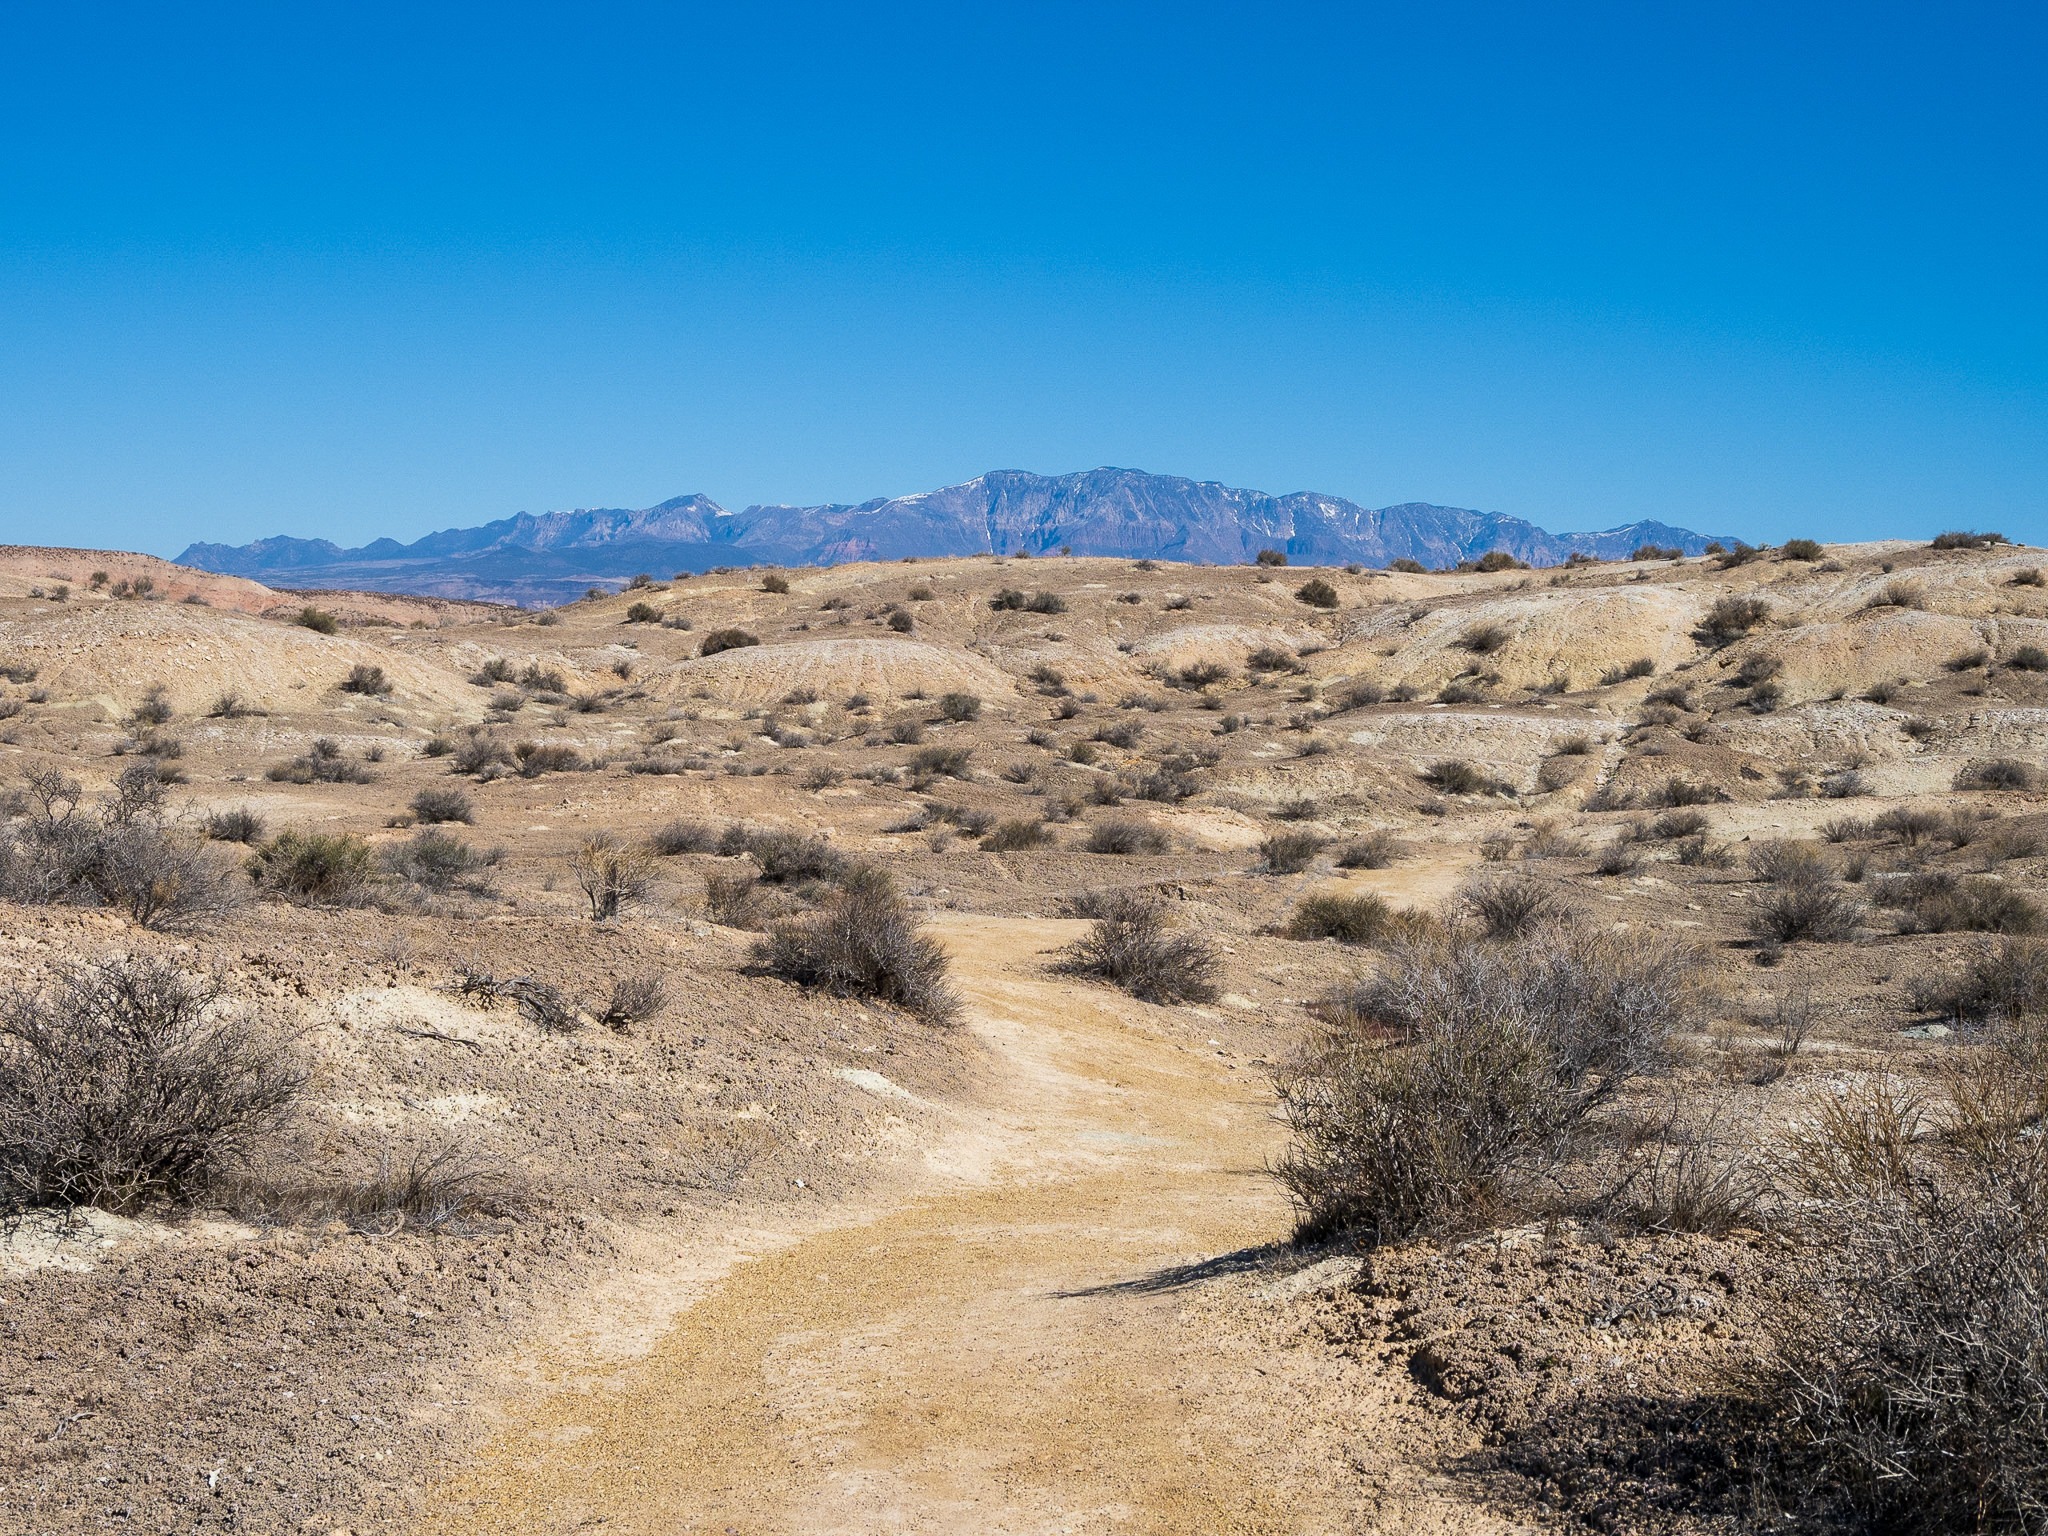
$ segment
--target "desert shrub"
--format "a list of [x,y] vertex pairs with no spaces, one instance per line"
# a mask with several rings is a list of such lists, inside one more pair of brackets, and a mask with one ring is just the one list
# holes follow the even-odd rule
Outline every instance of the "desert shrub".
[[1654,660],[1647,657],[1639,657],[1627,663],[1604,669],[1599,680],[1602,686],[1614,686],[1620,683],[1653,675],[1656,669]]
[[1770,611],[1768,602],[1760,598],[1752,597],[1723,596],[1714,601],[1693,634],[1704,645],[1725,646],[1747,634],[1767,619]]
[[1421,773],[1422,781],[1441,793],[1459,795],[1501,793],[1504,787],[1475,765],[1463,759],[1447,759],[1433,763]]
[[650,846],[658,855],[669,856],[710,852],[717,846],[718,836],[711,828],[702,823],[678,819],[666,823],[657,829],[649,839]]
[[1810,874],[1780,879],[1752,896],[1746,916],[1748,930],[1767,946],[1801,941],[1838,942],[1849,940],[1865,914],[1861,903],[1820,876]]
[[1545,759],[1537,769],[1536,788],[1542,793],[1553,793],[1575,783],[1585,770],[1584,763],[1575,758],[1558,756]]
[[1813,843],[1791,839],[1767,839],[1754,844],[1749,852],[1747,861],[1752,875],[1759,881],[1777,883],[1823,882],[1835,877],[1836,871],[1833,859],[1823,848]]
[[1780,547],[1779,553],[1783,559],[1791,561],[1814,562],[1821,560],[1824,554],[1823,546],[1817,541],[1806,538],[1796,538],[1785,541]]
[[439,785],[422,789],[411,799],[411,809],[418,822],[426,824],[457,822],[468,824],[474,820],[474,806],[468,795],[453,786]]
[[470,681],[477,686],[486,687],[513,681],[515,676],[514,667],[508,658],[500,656],[487,659],[471,677]]
[[624,906],[647,897],[651,884],[651,855],[643,848],[625,843],[609,832],[599,832],[583,840],[572,857],[571,874],[588,903],[593,921],[605,921],[617,917]]
[[1631,561],[1654,561],[1683,559],[1685,553],[1680,548],[1646,544],[1636,548],[1629,557]]
[[655,605],[644,600],[633,602],[626,610],[623,621],[628,624],[657,623],[661,617],[661,610]]
[[1064,952],[1059,970],[1106,981],[1145,1001],[1163,1004],[1212,1001],[1217,994],[1212,982],[1219,963],[1209,946],[1197,936],[1170,931],[1162,904],[1148,893],[1132,891],[1091,892],[1082,904],[1095,921],[1091,931]]
[[779,829],[766,829],[737,824],[724,831],[717,850],[725,856],[750,855],[761,869],[762,878],[775,884],[798,884],[839,879],[848,870],[848,862],[825,838]]
[[266,778],[272,781],[302,784],[316,783],[368,783],[376,781],[376,774],[361,763],[346,757],[338,743],[323,736],[314,740],[306,752],[284,764],[275,764],[266,770]]
[[1709,820],[1705,814],[1693,809],[1681,809],[1666,812],[1641,826],[1636,835],[1648,840],[1675,840],[1692,836],[1708,830]]
[[1480,572],[1489,574],[1512,569],[1527,569],[1527,564],[1504,550],[1496,549],[1487,551],[1474,562],[1472,568]]
[[310,905],[341,906],[356,904],[368,898],[373,883],[375,861],[368,843],[353,834],[310,834],[287,831],[276,836],[250,857],[250,872],[260,886],[288,900]]
[[1541,927],[1563,920],[1568,912],[1554,892],[1539,880],[1521,874],[1508,874],[1475,881],[1460,896],[1464,904],[1479,920],[1487,937],[1499,940],[1522,938]]
[[924,721],[915,719],[906,719],[889,724],[884,734],[893,743],[914,745],[923,742],[926,734]]
[[1400,557],[1390,562],[1387,569],[1408,574],[1425,574],[1425,568],[1419,561],[1411,557]]
[[1487,944],[1457,930],[1427,930],[1395,946],[1382,973],[1331,998],[1323,1013],[1336,1024],[1323,1044],[1280,1078],[1280,1097],[1293,1140],[1277,1171],[1297,1202],[1304,1237],[1350,1231],[1372,1242],[1464,1229],[1517,1215],[1540,1201],[1551,1176],[1579,1149],[1588,1119],[1638,1074],[1665,1070],[1673,1035],[1692,1027],[1697,1015],[1688,956],[1655,942],[1566,926],[1543,929],[1516,946]]
[[1878,835],[1875,821],[1860,817],[1844,816],[1831,819],[1820,826],[1819,831],[1825,841],[1835,844],[1870,840]]
[[304,1075],[283,1046],[244,1021],[216,1013],[217,992],[157,961],[130,957],[66,972],[49,991],[12,991],[0,998],[0,1217],[28,1208],[94,1206],[122,1212],[197,1199],[278,1127],[304,1088]]
[[1247,656],[1246,665],[1249,670],[1256,673],[1270,673],[1288,670],[1296,664],[1293,654],[1277,647],[1263,646],[1252,650]]
[[1294,594],[1297,599],[1307,605],[1321,609],[1336,609],[1340,603],[1339,593],[1328,581],[1320,577],[1316,577],[1303,584]]
[[761,578],[760,588],[764,593],[780,595],[786,595],[791,589],[787,578],[778,573],[770,572]]
[[971,750],[964,747],[934,746],[924,748],[912,756],[908,766],[915,777],[926,780],[941,777],[947,777],[964,780],[971,777]]
[[1127,750],[1136,746],[1143,734],[1144,729],[1143,722],[1136,719],[1126,719],[1102,725],[1096,732],[1094,739],[1104,744]]
[[1181,667],[1174,675],[1174,684],[1182,689],[1196,690],[1228,681],[1233,675],[1228,667],[1213,661],[1198,661]]
[[971,693],[955,691],[943,694],[937,702],[940,717],[950,722],[963,723],[978,720],[984,703],[979,696]]
[[750,872],[714,873],[705,876],[705,911],[712,921],[728,927],[751,929],[760,927],[764,906],[758,878]]
[[910,907],[881,872],[866,869],[839,889],[816,912],[775,924],[754,948],[754,961],[764,970],[800,985],[816,987],[838,995],[873,998],[902,1008],[931,1024],[949,1024],[957,1020],[960,1004],[948,980],[949,962],[939,941],[923,933]]
[[1044,821],[1018,818],[1000,822],[982,839],[980,846],[984,851],[999,852],[1014,852],[1048,846],[1056,840]]
[[1295,874],[1307,869],[1325,845],[1325,839],[1308,831],[1294,830],[1271,833],[1259,845],[1262,868],[1269,874]]
[[2025,791],[2033,788],[2037,777],[2035,769],[2030,765],[2014,759],[1995,759],[1969,764],[1956,775],[1953,786],[1958,790]]
[[367,696],[387,696],[392,690],[393,685],[381,666],[365,663],[355,663],[339,686],[343,692]]
[[1033,594],[1023,605],[1025,610],[1034,613],[1051,615],[1067,612],[1067,605],[1064,599],[1053,593],[1040,591]]
[[2047,1101],[2037,1054],[2024,1047],[1988,1056],[1930,1100],[1881,1086],[1849,1099],[1824,1099],[1786,1159],[1788,1181],[1809,1210],[1806,1240],[1795,1253],[1790,1306],[1769,1321],[1767,1371],[1757,1385],[1789,1413],[1792,1456],[1783,1459],[1783,1492],[1792,1500],[1833,1493],[1859,1529],[1901,1533],[2030,1532],[2048,1500],[2048,1270],[2048,1151],[2035,1131]]
[[1991,652],[1981,647],[1975,647],[1953,656],[1943,663],[1944,669],[1956,673],[1970,671],[1987,666],[1991,659]]
[[242,899],[231,862],[205,846],[201,836],[162,821],[163,784],[150,764],[132,764],[92,811],[81,809],[79,785],[51,769],[32,772],[25,781],[25,813],[19,824],[0,828],[0,893],[24,903],[116,908],[145,928],[181,927],[226,913]]
[[262,841],[266,825],[260,814],[247,806],[216,810],[208,813],[201,823],[205,836],[212,841],[252,844]]
[[518,683],[520,687],[535,694],[558,695],[566,691],[567,683],[563,673],[558,669],[542,665],[538,662],[530,662],[519,674]]
[[2016,571],[2011,578],[2011,584],[2017,586],[2040,588],[2048,585],[2048,574],[2037,566]]
[[1956,971],[1917,977],[1908,989],[1914,1006],[1924,1011],[1938,1012],[1964,1023],[1992,1023],[2015,1026],[2038,1016],[2048,1016],[2048,943],[2029,937],[2005,937],[1995,944],[1984,943]]
[[458,774],[483,775],[493,769],[512,766],[514,760],[511,749],[499,738],[477,727],[471,727],[454,745],[450,754],[452,771]]
[[1715,787],[1673,776],[1651,792],[1650,803],[1666,807],[1679,807],[1726,802],[1730,796]]
[[1334,938],[1349,944],[1371,944],[1388,934],[1395,914],[1384,899],[1372,893],[1319,892],[1304,896],[1293,909],[1283,930],[1287,937],[1299,940]]
[[1288,558],[1284,552],[1270,548],[1262,548],[1255,554],[1255,562],[1258,566],[1274,568],[1287,566]]
[[1930,548],[1940,551],[1977,550],[2008,542],[2002,534],[1993,532],[1988,533],[1954,530],[1941,532],[1931,541]]
[[2042,927],[2042,911],[2025,893],[2001,880],[1982,876],[1956,876],[1945,870],[1931,870],[1883,882],[1878,889],[1878,903],[1898,912],[1901,932],[1986,932],[2008,934],[2032,934]]
[[1910,847],[1915,846],[1939,833],[1942,827],[1942,818],[1933,811],[1903,807],[1893,807],[1879,814],[1868,826],[1869,832]]
[[1673,856],[1679,864],[1689,867],[1724,869],[1732,867],[1736,856],[1727,845],[1712,842],[1703,833],[1676,841],[1672,846]]
[[291,622],[321,634],[332,635],[338,631],[338,621],[333,615],[314,607],[308,606],[301,609]]
[[1633,839],[1623,836],[1604,845],[1595,861],[1594,872],[1602,876],[1615,877],[1633,873],[1641,867],[1644,857]]
[[1388,867],[1404,853],[1404,846],[1393,832],[1381,828],[1348,841],[1337,848],[1335,863],[1342,869],[1378,869]]
[[579,772],[590,766],[577,749],[567,742],[523,742],[517,744],[512,751],[520,777],[534,778],[548,772]]
[[1150,823],[1132,817],[1113,817],[1096,823],[1091,829],[1084,846],[1089,853],[1112,855],[1156,854],[1165,852],[1169,842],[1164,833]]
[[907,634],[915,630],[915,619],[908,611],[899,608],[889,614],[886,623],[893,632]]
[[1503,648],[1512,637],[1512,632],[1503,625],[1496,623],[1482,623],[1468,628],[1461,637],[1460,644],[1467,650],[1476,654],[1490,654]]
[[667,1007],[670,999],[666,975],[659,970],[649,968],[614,979],[603,1007],[597,1014],[601,1023],[620,1033],[628,1032],[633,1025],[647,1022],[659,1016]]
[[462,1142],[446,1141],[431,1144],[380,1148],[360,1165],[354,1157],[343,1169],[309,1171],[295,1162],[282,1178],[267,1171],[235,1175],[224,1182],[216,1197],[228,1214],[261,1226],[326,1227],[333,1223],[382,1238],[405,1232],[464,1234],[478,1230],[484,1221],[521,1215],[531,1203],[523,1181],[501,1163]]
[[2005,665],[2014,670],[2034,672],[2048,671],[2048,651],[2039,646],[2030,644],[2017,647],[2005,658]]
[[406,842],[383,850],[379,861],[385,873],[427,891],[444,892],[461,885],[479,895],[489,891],[482,873],[498,862],[498,855],[479,851],[452,835],[429,828]]
[[706,657],[730,650],[759,645],[758,637],[738,627],[727,627],[707,633],[700,643],[699,656]]

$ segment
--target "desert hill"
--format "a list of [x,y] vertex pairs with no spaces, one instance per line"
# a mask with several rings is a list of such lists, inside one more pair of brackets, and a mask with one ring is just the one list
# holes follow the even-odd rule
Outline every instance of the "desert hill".
[[[946,1530],[1053,1529],[1134,1508],[1133,1529],[1508,1533],[1570,1521],[1691,1536],[1742,1528],[1750,1441],[1786,1403],[1746,1400],[1778,1328],[1833,1275],[1822,1202],[1750,1175],[1873,1086],[1920,1105],[2004,1058],[2000,1019],[2038,1018],[2048,852],[2048,552],[1952,538],[1448,572],[992,554],[705,572],[535,610],[388,593],[310,593],[107,551],[0,550],[0,1020],[61,1022],[188,985],[247,1077],[279,1098],[211,1159],[136,1183],[27,1177],[63,1160],[23,1131],[110,1103],[22,1069],[25,1034],[0,1032],[0,1528],[497,1532],[564,1529]],[[1602,999],[1593,969],[1644,963],[1645,1046],[1599,1095],[1585,1138],[1548,1140],[1532,1185],[1474,1175],[1492,1203],[1377,1233],[1320,1207],[1300,1155],[1336,1063],[1391,1061],[1381,977],[1462,956],[1478,989],[1533,955],[1564,965],[1574,1008]],[[1102,959],[1141,928],[1143,968]],[[1773,1497],[1834,1486],[1800,1470]],[[1996,1146],[2032,1156],[2031,1120]]]

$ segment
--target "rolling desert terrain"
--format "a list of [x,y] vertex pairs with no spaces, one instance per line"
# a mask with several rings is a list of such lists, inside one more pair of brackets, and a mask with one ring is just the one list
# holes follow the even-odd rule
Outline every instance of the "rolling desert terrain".
[[[2013,1098],[2048,988],[2048,553],[1979,538],[1435,571],[1003,556],[668,574],[546,610],[376,593],[296,592],[109,551],[0,549],[0,787],[9,795],[0,916],[0,1531],[388,1533],[1385,1533],[1907,1528],[1827,1425],[1840,1359],[1817,1344],[1815,1310],[1861,1315],[1842,1222],[1974,1136],[2018,1167],[2048,1101]],[[1530,1078],[1443,1058],[1472,1119],[1385,1118],[1451,993],[1515,1018],[1599,1008],[1614,1030]],[[118,1062],[59,1026],[153,1008],[182,1022]],[[1955,1453],[1940,1476],[1997,1510],[2003,1473]],[[1912,1229],[1955,1263],[1987,1249],[1962,1217]],[[103,1130],[84,1082],[127,1084],[119,1132]],[[124,1175],[181,1115],[214,1128]]]

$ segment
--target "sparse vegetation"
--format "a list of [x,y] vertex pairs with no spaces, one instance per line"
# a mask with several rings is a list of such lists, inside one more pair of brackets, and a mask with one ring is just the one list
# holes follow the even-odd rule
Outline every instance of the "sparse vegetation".
[[1216,995],[1213,979],[1219,964],[1210,947],[1198,937],[1170,930],[1162,902],[1147,893],[1135,891],[1094,892],[1086,902],[1087,914],[1095,919],[1090,932],[1065,952],[1059,967],[1068,973],[1104,980],[1145,1001],[1162,1004],[1212,1001]]
[[645,849],[626,843],[607,831],[583,839],[571,860],[571,873],[588,904],[592,920],[601,922],[617,918],[625,907],[646,898],[651,884],[651,858]]
[[893,1004],[934,1025],[952,1024],[961,1007],[949,981],[949,966],[942,946],[920,930],[913,913],[885,875],[865,869],[839,889],[813,914],[776,923],[754,949],[755,962],[768,972],[801,985],[816,987],[839,995],[866,997]]

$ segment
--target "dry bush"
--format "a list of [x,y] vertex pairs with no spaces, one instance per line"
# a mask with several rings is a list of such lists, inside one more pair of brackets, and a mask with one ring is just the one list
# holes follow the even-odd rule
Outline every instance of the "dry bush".
[[1713,786],[1672,776],[1650,793],[1649,802],[1654,805],[1666,807],[1682,807],[1726,802],[1730,798],[1727,793]]
[[498,1160],[464,1143],[450,1141],[407,1148],[381,1148],[367,1167],[309,1174],[300,1162],[284,1177],[266,1172],[239,1176],[225,1182],[218,1199],[228,1214],[264,1226],[323,1227],[338,1221],[354,1231],[388,1237],[406,1231],[460,1235],[474,1231],[485,1221],[519,1217],[532,1205],[524,1180]]
[[1643,864],[1643,856],[1635,841],[1623,835],[1604,845],[1594,864],[1595,873],[1607,877],[1615,877],[1635,873]]
[[1303,1237],[1350,1230],[1372,1242],[1469,1227],[1528,1209],[1541,1185],[1580,1148],[1588,1118],[1635,1075],[1665,1069],[1672,1037],[1696,1022],[1692,962],[1681,950],[1563,924],[1512,946],[1492,945],[1459,931],[1435,927],[1393,948],[1383,972],[1351,989],[1324,1013],[1340,1021],[1327,1040],[1279,1079],[1280,1098],[1294,1138],[1277,1171],[1299,1206]]
[[1388,867],[1404,853],[1405,847],[1393,831],[1378,829],[1346,842],[1337,849],[1336,866],[1343,869],[1378,869]]
[[824,838],[796,832],[736,824],[727,828],[718,842],[718,852],[724,856],[750,855],[760,867],[763,879],[778,884],[798,884],[839,879],[848,869],[847,860]]
[[0,1216],[35,1207],[96,1206],[120,1212],[197,1199],[279,1125],[301,1093],[305,1077],[284,1045],[237,1018],[216,1013],[217,990],[153,960],[126,957],[68,972],[47,992],[12,991],[0,997]]
[[534,778],[548,772],[571,772],[584,771],[592,766],[573,745],[565,742],[534,743],[521,741],[512,749],[520,777]]
[[321,783],[371,783],[377,776],[365,766],[346,757],[338,743],[325,737],[314,740],[307,752],[283,764],[274,764],[265,771],[269,781],[300,784]]
[[649,844],[655,853],[666,856],[711,852],[718,845],[718,835],[709,827],[702,823],[678,819],[666,823],[655,831],[649,839]]
[[483,873],[499,863],[500,853],[478,851],[454,836],[427,828],[405,843],[383,849],[379,859],[385,873],[427,892],[444,893],[459,886],[477,895],[489,894],[490,884]]
[[205,845],[201,834],[163,822],[164,785],[150,764],[131,764],[92,812],[81,808],[81,786],[54,770],[37,770],[24,779],[24,813],[19,823],[0,828],[0,895],[25,903],[117,908],[141,926],[163,928],[182,926],[226,914],[244,899],[231,861]]
[[1784,1177],[1803,1203],[1805,1226],[1786,1307],[1767,1316],[1769,1353],[1760,1385],[1770,1401],[1789,1409],[1791,1448],[1783,1492],[1795,1503],[1832,1491],[1858,1528],[1903,1533],[2036,1531],[2048,1502],[2048,1150],[2036,1132],[2048,1103],[2037,1040],[2021,1034],[1951,1071],[1933,1103],[1883,1083],[1852,1099],[1825,1098],[1784,1161]]
[[699,657],[707,657],[729,650],[760,645],[759,638],[740,628],[733,627],[720,629],[706,634],[700,642]]
[[1785,877],[1752,897],[1745,919],[1749,931],[1768,946],[1800,941],[1841,942],[1850,939],[1864,916],[1863,904],[1818,876]]
[[1104,980],[1145,1001],[1162,1004],[1213,1001],[1217,993],[1212,980],[1220,962],[1205,941],[1196,936],[1169,931],[1163,905],[1151,894],[1134,891],[1093,892],[1075,903],[1077,910],[1096,919],[1090,932],[1065,951],[1058,967],[1062,972]]
[[651,886],[651,855],[642,847],[626,844],[609,832],[599,832],[582,841],[571,860],[571,874],[589,904],[593,921],[605,921],[616,917],[624,906],[645,898]]
[[1461,759],[1436,761],[1421,773],[1421,780],[1440,793],[1456,795],[1471,795],[1505,793],[1505,787],[1474,764]]
[[1754,597],[1723,596],[1715,600],[1694,632],[1695,637],[1701,644],[1718,647],[1731,644],[1764,622],[1769,616],[1769,604],[1762,599]]
[[451,754],[451,768],[454,773],[466,775],[483,775],[497,768],[509,768],[514,761],[510,748],[501,740],[479,727],[470,727],[456,743]]
[[1337,590],[1326,580],[1320,577],[1314,577],[1297,589],[1294,595],[1300,602],[1319,609],[1334,610],[1341,604]]
[[1546,925],[1557,923],[1569,915],[1568,909],[1548,886],[1526,875],[1510,874],[1475,881],[1461,895],[1462,904],[1479,919],[1488,938],[1498,940],[1521,938]]
[[768,972],[801,985],[817,987],[841,996],[868,997],[896,1005],[932,1024],[952,1024],[958,1017],[960,1003],[948,980],[949,962],[939,941],[921,932],[915,915],[884,874],[871,868],[849,880],[815,912],[774,925],[754,947],[754,961]]
[[355,663],[339,686],[343,692],[372,697],[386,696],[392,692],[393,685],[381,666],[365,663]]
[[261,841],[265,833],[265,823],[263,817],[251,808],[245,806],[218,810],[207,813],[201,824],[205,836],[212,841],[251,844]]
[[1293,909],[1282,931],[1287,938],[1302,940],[1333,938],[1348,944],[1370,944],[1386,936],[1394,926],[1394,911],[1382,897],[1373,893],[1318,892],[1303,897]]
[[1582,759],[1566,756],[1555,756],[1544,760],[1538,767],[1536,780],[1537,788],[1544,793],[1552,793],[1567,787],[1578,779],[1586,769]]
[[1042,820],[1018,818],[1002,821],[992,828],[979,845],[984,851],[999,852],[1013,852],[1049,846],[1055,842],[1053,834]]
[[291,901],[312,905],[339,906],[357,905],[368,899],[373,885],[375,860],[367,842],[352,834],[309,834],[289,831],[279,834],[250,857],[249,870],[259,886]]
[[1604,669],[1600,677],[1602,687],[1614,686],[1624,682],[1654,675],[1656,668],[1654,660],[1647,657],[1639,657],[1627,663]]
[[1791,882],[1802,883],[1824,882],[1836,876],[1835,862],[1821,846],[1802,841],[1789,839],[1771,839],[1754,844],[1748,855],[1748,865],[1753,876],[1760,881],[1771,883]]
[[1296,874],[1308,868],[1325,845],[1324,838],[1310,832],[1294,830],[1271,833],[1258,845],[1262,866],[1268,874]]
[[764,903],[759,881],[752,873],[712,874],[705,878],[705,911],[710,920],[723,926],[744,929],[758,929],[763,922]]
[[1091,829],[1085,845],[1087,852],[1114,855],[1158,854],[1167,851],[1168,840],[1164,833],[1150,823],[1131,817],[1114,817],[1097,822]]
[[935,746],[925,748],[914,754],[907,765],[915,780],[925,782],[941,777],[965,780],[971,777],[971,748],[951,746]]
[[944,720],[955,723],[965,723],[979,720],[983,706],[983,700],[976,694],[955,691],[943,694],[937,702],[938,715]]
[[2037,776],[2035,769],[2030,765],[2015,759],[1995,759],[1970,764],[1958,772],[1953,785],[1957,790],[2026,791],[2034,787]]
[[1956,972],[1915,978],[1909,989],[1913,1005],[1923,1011],[1939,1013],[1963,1023],[2000,1023],[2013,1027],[2034,1016],[2048,1016],[2048,943],[2033,938],[2008,937],[1995,944],[1986,943],[1976,950]]
[[1717,869],[1731,869],[1735,863],[1735,853],[1728,845],[1711,842],[1704,834],[1678,840],[1672,845],[1673,857],[1682,866]]
[[599,1018],[601,1023],[620,1033],[628,1032],[633,1025],[647,1022],[659,1016],[668,1006],[670,995],[665,974],[656,968],[633,973],[614,980]]
[[1957,876],[1945,870],[1932,870],[1885,882],[1879,887],[1878,904],[1898,911],[1900,932],[1935,933],[1965,931],[2029,935],[2044,926],[2040,908],[2023,892],[1998,879],[1982,876]]
[[474,817],[474,806],[468,795],[454,786],[438,785],[424,788],[413,797],[409,805],[419,823],[434,824],[455,822],[470,824]]

